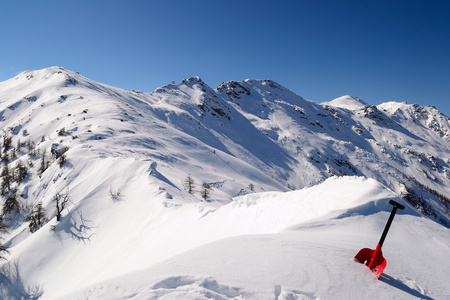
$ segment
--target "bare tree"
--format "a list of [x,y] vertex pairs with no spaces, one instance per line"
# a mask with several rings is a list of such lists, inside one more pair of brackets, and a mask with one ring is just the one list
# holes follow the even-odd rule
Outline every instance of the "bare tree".
[[121,192],[120,189],[113,189],[111,186],[110,190],[110,194],[111,200],[115,201],[119,201],[121,196]]
[[54,199],[56,206],[57,213],[56,214],[57,221],[59,222],[62,216],[62,213],[66,207],[70,199],[68,192],[68,190],[64,193],[57,192],[55,196],[54,195]]

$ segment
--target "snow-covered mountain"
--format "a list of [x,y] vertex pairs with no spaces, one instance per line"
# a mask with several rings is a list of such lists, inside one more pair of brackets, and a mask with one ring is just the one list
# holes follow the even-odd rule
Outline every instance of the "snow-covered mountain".
[[[450,240],[450,217],[448,192],[450,185],[450,119],[435,108],[394,102],[372,106],[355,97],[345,96],[320,104],[304,99],[271,80],[227,81],[214,90],[197,77],[161,87],[151,93],[124,90],[98,83],[59,66],[36,71],[26,71],[0,84],[0,121],[3,138],[1,184],[4,245],[9,248],[2,269],[2,298],[39,297],[46,299],[138,299],[203,299],[325,299],[331,294],[343,299],[351,291],[354,299],[367,298],[378,289],[368,273],[350,260],[360,248],[375,246],[390,210],[387,200],[393,197],[409,206],[397,217],[385,247],[389,269],[385,271],[383,298],[417,297],[443,299],[450,291],[444,280],[449,268]],[[364,288],[351,288],[355,281]],[[426,264],[433,266],[433,275]]]

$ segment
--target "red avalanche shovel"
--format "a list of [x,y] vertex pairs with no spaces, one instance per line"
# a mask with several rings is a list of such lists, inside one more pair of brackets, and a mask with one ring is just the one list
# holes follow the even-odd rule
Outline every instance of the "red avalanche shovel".
[[365,263],[372,271],[376,275],[378,279],[385,268],[387,263],[384,257],[383,257],[381,249],[387,234],[395,215],[398,208],[402,210],[406,207],[392,200],[388,201],[393,207],[392,211],[383,232],[379,242],[375,250],[370,249],[366,248],[361,249],[355,257],[355,259],[361,263]]

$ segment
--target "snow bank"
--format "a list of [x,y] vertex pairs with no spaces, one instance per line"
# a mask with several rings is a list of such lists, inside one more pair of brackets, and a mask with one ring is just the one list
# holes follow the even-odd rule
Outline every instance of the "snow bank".
[[[383,299],[405,299],[417,297],[428,299],[445,295],[450,290],[442,280],[436,280],[428,271],[428,266],[433,264],[433,271],[443,276],[450,265],[446,260],[441,267],[442,260],[450,253],[450,238],[450,232],[433,222],[420,217],[408,208],[397,215],[387,239],[383,251],[389,265],[379,282],[366,267],[353,261],[354,255],[363,247],[375,248],[391,209],[388,200],[396,195],[375,180],[358,177],[342,177],[330,179],[319,185],[301,190],[283,193],[270,192],[254,194],[236,198],[232,203],[188,223],[184,222],[172,226],[171,244],[160,244],[168,251],[171,246],[183,251],[138,271],[131,272],[115,279],[104,281],[60,299],[109,299],[110,291],[114,291],[114,299],[326,299],[366,299],[376,294]],[[427,260],[418,259],[425,253]],[[163,235],[167,232],[162,228]]]
[[331,177],[321,184],[300,190],[288,192],[271,192],[251,194],[236,198],[233,202],[219,209],[205,218],[204,222],[212,223],[207,228],[215,227],[214,234],[222,233],[222,237],[233,235],[263,233],[275,233],[290,226],[327,216],[331,217],[341,214],[350,209],[383,199],[393,198],[397,196],[375,180],[362,177]]

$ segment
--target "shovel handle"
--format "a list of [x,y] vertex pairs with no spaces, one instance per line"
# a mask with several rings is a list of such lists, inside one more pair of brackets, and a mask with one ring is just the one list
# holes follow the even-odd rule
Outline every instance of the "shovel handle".
[[401,210],[404,210],[405,207],[397,202],[393,200],[390,200],[389,203],[395,207]]
[[405,207],[397,202],[393,201],[395,200],[390,200],[389,203],[394,206],[392,210],[389,218],[382,235],[378,244],[381,246],[383,245],[385,239],[390,227],[396,213],[397,209],[403,210]]

